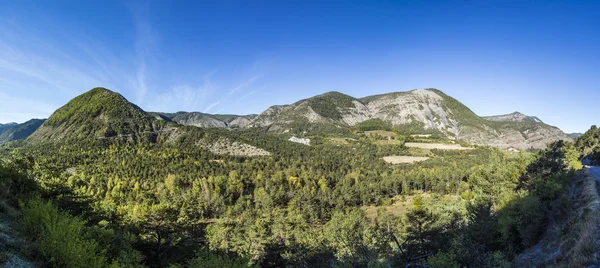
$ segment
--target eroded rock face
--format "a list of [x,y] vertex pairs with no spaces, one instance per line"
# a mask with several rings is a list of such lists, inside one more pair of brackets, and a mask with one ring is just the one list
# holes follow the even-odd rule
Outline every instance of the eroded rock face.
[[496,130],[494,129],[489,129],[486,131],[474,131],[462,136],[461,139],[469,143],[479,145],[487,145],[502,148],[531,149],[541,149],[546,148],[546,144],[559,140],[573,141],[559,129],[554,127],[543,127],[537,126],[522,132],[514,129],[504,128]]
[[356,100],[352,102],[354,106],[353,108],[339,109],[342,113],[342,117],[341,121],[347,125],[352,126],[370,119],[372,119],[372,113],[370,109],[360,101]]
[[311,140],[307,138],[299,138],[294,136],[290,138],[289,141],[306,145],[310,145]]
[[238,117],[229,123],[229,127],[235,127],[244,128],[248,126],[252,121],[250,118],[244,117]]
[[[482,118],[478,116],[465,106],[440,91],[431,89],[420,89],[407,92],[402,92],[366,97],[359,100],[340,93],[328,93],[314,97],[321,101],[327,96],[341,97],[353,100],[344,102],[344,106],[339,105],[335,108],[339,117],[327,117],[319,114],[311,99],[303,100],[290,105],[271,107],[261,114],[247,126],[252,127],[268,127],[269,131],[279,133],[288,133],[293,126],[305,124],[326,124],[337,128],[350,127],[365,121],[373,119],[378,119],[396,126],[408,125],[422,127],[424,131],[438,131],[450,139],[459,140],[478,145],[487,145],[505,148],[511,147],[520,149],[539,148],[545,148],[546,144],[558,140],[572,140],[558,128],[547,125],[537,118],[517,113]],[[329,104],[339,100],[333,99]]]
[[205,128],[223,128],[228,127],[226,123],[215,118],[199,113],[189,113],[184,116],[179,116],[172,119],[179,124],[189,126],[193,126]]
[[243,156],[267,156],[271,154],[271,153],[263,149],[255,147],[251,145],[235,141],[233,142],[225,138],[221,138],[215,142],[208,142],[204,140],[200,140],[195,144],[213,153],[218,154],[224,155]]
[[368,102],[367,106],[371,112],[371,117],[392,123],[394,125],[400,125],[414,123],[421,123],[426,130],[438,130],[443,133],[447,134],[456,135],[458,131],[458,127],[457,120],[453,119],[451,110],[443,106],[444,102],[443,97],[432,91],[426,90],[415,90],[405,93],[391,94],[385,95]]
[[483,118],[491,121],[504,122],[528,122],[543,123],[539,118],[525,115],[519,112],[515,112],[513,113],[504,115],[490,116],[483,117]]
[[258,116],[251,122],[249,126],[256,127],[267,127],[272,125],[276,123],[276,121],[280,115],[289,105],[278,105],[276,106],[272,106],[270,107]]

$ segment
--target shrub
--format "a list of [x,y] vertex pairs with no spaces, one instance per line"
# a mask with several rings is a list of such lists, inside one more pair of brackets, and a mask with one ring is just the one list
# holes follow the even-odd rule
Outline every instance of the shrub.
[[49,202],[45,202],[39,199],[32,199],[22,205],[21,227],[23,232],[36,242],[40,253],[46,260],[50,267],[107,267],[107,261],[104,252],[95,240],[89,237],[89,233],[84,221],[59,210],[56,206]]
[[503,242],[510,253],[515,253],[525,248],[535,244],[545,229],[545,225],[547,220],[543,204],[537,196],[530,195],[522,198],[515,199],[506,206],[500,214],[499,226]]
[[437,268],[459,268],[460,266],[455,255],[450,253],[440,253],[428,258],[426,262],[426,263],[432,267]]
[[194,268],[215,268],[228,267],[232,268],[243,267],[258,267],[256,266],[248,266],[249,261],[238,257],[234,257],[226,256],[216,253],[211,252],[207,250],[201,250],[197,252],[196,257],[189,262],[187,267]]

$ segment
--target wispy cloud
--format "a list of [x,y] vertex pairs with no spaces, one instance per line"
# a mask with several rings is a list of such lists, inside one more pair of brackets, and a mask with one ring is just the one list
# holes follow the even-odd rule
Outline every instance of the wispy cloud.
[[256,93],[257,91],[258,90],[253,90],[255,91],[252,91],[244,95],[237,100],[240,101],[241,101],[250,96]]
[[203,76],[202,84],[196,86],[192,86],[184,84],[171,87],[169,90],[156,94],[152,101],[147,106],[154,111],[170,112],[179,111],[198,111],[209,99],[212,94],[217,91],[217,87],[213,82],[212,77],[215,71],[213,71]]
[[[173,78],[164,76],[159,70],[161,59],[161,37],[141,8],[141,12],[133,9],[132,16],[134,38],[129,45],[114,47],[91,35],[84,36],[73,34],[58,37],[50,31],[43,31],[20,24],[15,20],[0,20],[0,99],[0,121],[26,121],[27,117],[46,117],[68,100],[94,87],[101,86],[120,92],[133,102],[150,111],[165,111],[170,112],[179,110],[208,112],[213,110],[229,108],[255,93],[254,88],[263,75],[253,75],[229,89],[213,77],[215,70],[203,75],[188,71],[173,84],[168,84]],[[265,70],[256,70],[251,65],[248,70],[257,73]],[[202,80],[197,83],[198,75]]]
[[144,16],[139,13],[134,14],[135,20],[135,50],[137,70],[134,77],[129,80],[133,82],[132,86],[135,91],[136,102],[143,103],[149,91],[146,80],[146,75],[147,69],[151,67],[155,62],[155,58],[159,52],[158,35],[153,29],[149,20]]
[[220,104],[221,101],[217,101],[217,102],[210,104],[207,108],[203,110],[203,113],[207,113],[215,107]]
[[227,96],[227,97],[231,96],[241,89],[244,88],[251,86],[256,80],[262,77],[262,75],[257,75],[248,79],[241,83],[230,91]]

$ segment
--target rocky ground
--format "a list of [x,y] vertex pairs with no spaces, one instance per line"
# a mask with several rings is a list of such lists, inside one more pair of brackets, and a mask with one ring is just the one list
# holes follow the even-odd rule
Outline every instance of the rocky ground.
[[22,256],[26,254],[29,250],[28,243],[19,237],[18,233],[15,229],[15,218],[16,212],[11,208],[3,204],[0,210],[0,268],[29,268],[38,267],[33,263],[26,260]]

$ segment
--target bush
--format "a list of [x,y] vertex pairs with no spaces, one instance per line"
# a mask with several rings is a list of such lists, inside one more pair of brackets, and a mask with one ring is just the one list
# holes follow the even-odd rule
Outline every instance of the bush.
[[544,211],[544,205],[537,196],[530,195],[514,200],[506,206],[500,214],[499,226],[503,242],[510,253],[516,253],[523,249],[534,245],[545,230],[545,225],[547,221],[546,215]]
[[428,258],[426,262],[429,265],[434,268],[459,268],[460,266],[455,255],[450,253],[439,253],[429,258]]
[[108,266],[103,251],[97,242],[89,237],[89,233],[84,221],[78,218],[61,211],[51,203],[42,201],[39,199],[32,199],[22,205],[22,210],[21,225],[22,231],[36,242],[40,253],[46,260],[50,267],[104,267]]
[[189,262],[187,267],[194,268],[214,268],[229,267],[233,268],[242,267],[258,267],[256,266],[248,266],[249,261],[248,260],[237,257],[224,256],[220,254],[211,252],[207,250],[201,250],[197,252],[196,257]]

